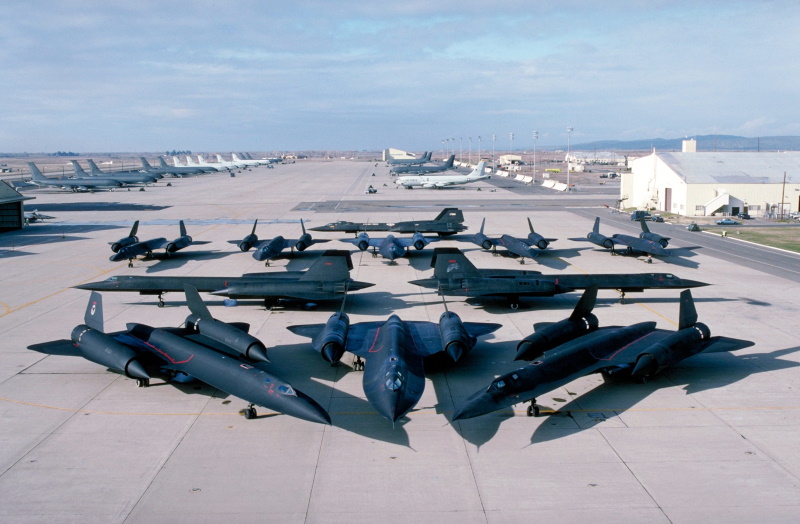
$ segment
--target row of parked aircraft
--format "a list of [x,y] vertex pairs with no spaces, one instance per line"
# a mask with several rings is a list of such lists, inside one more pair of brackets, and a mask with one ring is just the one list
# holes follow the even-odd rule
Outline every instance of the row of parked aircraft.
[[165,176],[181,177],[201,175],[207,173],[222,171],[228,171],[261,165],[270,165],[281,160],[276,158],[256,160],[247,154],[240,158],[234,153],[231,161],[225,161],[221,155],[217,155],[218,162],[212,163],[206,162],[202,156],[198,154],[198,163],[193,162],[187,155],[187,165],[181,164],[178,158],[174,156],[174,165],[169,165],[163,157],[159,157],[159,166],[153,167],[144,157],[140,157],[141,167],[133,169],[111,172],[103,172],[92,159],[88,160],[91,172],[87,173],[75,160],[71,161],[74,173],[70,178],[50,178],[45,176],[33,162],[28,163],[31,173],[31,179],[29,183],[43,187],[55,187],[72,190],[76,192],[103,189],[111,189],[133,185],[152,184]]

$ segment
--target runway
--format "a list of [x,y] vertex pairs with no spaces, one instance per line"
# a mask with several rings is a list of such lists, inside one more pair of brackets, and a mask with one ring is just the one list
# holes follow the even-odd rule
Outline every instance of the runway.
[[[567,240],[585,236],[599,215],[603,234],[637,232],[638,224],[605,208],[617,196],[606,187],[587,184],[570,196],[536,187],[505,189],[493,180],[453,190],[396,190],[384,163],[305,160],[295,164],[175,180],[170,187],[85,194],[29,190],[29,205],[57,218],[0,236],[0,518],[5,522],[160,522],[164,521],[319,522],[633,522],[796,522],[800,517],[800,375],[797,333],[800,256],[684,229],[684,224],[651,224],[651,230],[670,236],[677,255],[647,263],[635,257],[613,256],[590,243]],[[538,399],[548,416],[526,417],[524,404],[478,418],[450,423],[454,408],[497,376],[521,366],[512,361],[517,341],[532,332],[532,324],[565,319],[579,298],[578,293],[526,300],[516,312],[501,301],[447,301],[465,322],[500,322],[504,327],[484,339],[457,365],[434,365],[426,370],[426,388],[417,407],[394,427],[371,408],[349,354],[338,367],[330,367],[288,325],[324,323],[339,304],[320,304],[315,311],[293,306],[267,311],[256,300],[225,308],[219,298],[203,295],[217,319],[247,323],[269,349],[270,371],[317,400],[331,414],[333,426],[322,426],[260,409],[257,420],[238,415],[246,403],[207,386],[155,383],[147,389],[82,358],[44,355],[26,349],[31,344],[67,337],[82,320],[89,293],[70,286],[123,274],[210,276],[306,269],[323,249],[349,249],[348,234],[314,233],[332,241],[266,267],[227,242],[244,237],[257,217],[259,238],[299,236],[301,218],[309,228],[340,220],[383,222],[433,218],[443,207],[461,207],[469,230],[429,247],[460,247],[476,266],[572,273],[665,272],[714,284],[693,290],[700,319],[714,334],[751,340],[756,344],[735,354],[706,354],[682,362],[646,384],[605,383],[600,375],[581,378]],[[390,265],[366,252],[354,251],[352,278],[377,285],[348,297],[346,307],[352,322],[384,320],[393,313],[405,320],[436,320],[444,310],[440,297],[407,282],[431,276],[429,249]],[[595,312],[603,326],[652,321],[671,331],[678,323],[678,292],[658,291],[630,294],[622,306],[617,292],[601,292]],[[158,308],[154,297],[108,292],[103,296],[107,331],[124,329],[126,322],[178,327],[189,313],[182,296],[166,295],[167,307]],[[109,261],[109,243],[125,235],[138,218],[140,238],[177,237],[181,218],[194,239],[212,241],[161,260],[136,261],[133,268]],[[463,242],[486,219],[486,234],[526,236],[528,216],[541,234],[558,239],[547,253],[524,265]],[[363,193],[372,184],[379,193]]]

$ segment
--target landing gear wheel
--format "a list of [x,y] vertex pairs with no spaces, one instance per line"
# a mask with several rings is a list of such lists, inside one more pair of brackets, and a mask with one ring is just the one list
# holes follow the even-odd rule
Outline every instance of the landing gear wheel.
[[249,420],[257,417],[257,412],[253,405],[251,405],[242,411],[246,419]]
[[136,386],[140,388],[145,388],[149,386],[149,380],[147,379],[136,379]]
[[510,303],[509,306],[512,310],[517,310],[519,307],[519,303],[513,302],[514,303]]
[[537,417],[540,415],[540,411],[539,407],[534,404],[535,401],[532,401],[531,405],[528,406],[527,411],[527,416],[530,417]]
[[626,304],[626,299],[625,294],[623,291],[621,294],[620,300],[620,304]]
[[133,268],[133,264],[132,259],[129,259],[128,263],[128,267],[131,268]]
[[158,298],[158,302],[157,306],[162,309],[165,305],[164,301],[161,295],[159,295]]
[[355,371],[363,371],[364,369],[364,361],[360,358],[362,357],[356,357],[355,361],[354,359],[353,367]]

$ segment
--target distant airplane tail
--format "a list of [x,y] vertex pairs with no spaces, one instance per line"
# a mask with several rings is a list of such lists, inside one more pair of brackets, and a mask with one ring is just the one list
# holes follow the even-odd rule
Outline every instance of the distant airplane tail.
[[430,151],[426,153],[425,157],[425,161],[427,162],[431,161],[432,156],[432,152]]
[[454,164],[455,156],[456,155],[450,155],[450,156],[444,166],[447,169],[452,168]]
[[200,296],[196,288],[188,284],[184,284],[184,289],[188,307],[192,313],[201,319],[208,319],[213,318],[208,308]]
[[173,156],[173,161],[174,167],[181,167],[182,165],[179,158],[177,156]]
[[349,271],[353,268],[350,252],[346,250],[329,250],[324,252],[322,256],[304,273],[300,280],[323,281],[341,281],[349,278]]
[[593,229],[593,232],[599,234],[600,224],[600,218],[598,217],[596,217]]
[[474,277],[480,276],[480,272],[476,268],[458,248],[435,248],[431,264],[434,269],[434,277],[441,280],[448,279],[456,279]]
[[236,153],[232,153],[231,155],[234,162],[239,162],[241,161],[238,157]]
[[650,233],[649,227],[647,225],[644,219],[643,218],[638,221],[642,224],[641,225],[642,231],[645,233]]
[[91,158],[86,161],[89,163],[89,169],[91,169],[92,173],[92,175],[96,176],[98,175],[102,175],[103,173],[100,169],[94,162]]
[[435,221],[446,222],[453,222],[462,223],[464,220],[463,214],[461,210],[457,208],[445,208],[436,216]]
[[482,223],[480,229],[479,234],[484,234],[485,218],[485,216],[482,221]]
[[[85,177],[89,176],[83,168],[79,165],[77,161],[71,160],[72,166],[73,166],[74,174],[79,177]],[[92,169],[94,175],[94,171],[96,168],[96,166],[92,160],[89,160],[90,166]]]
[[31,172],[31,176],[33,180],[48,180],[48,178],[44,176],[37,166],[32,162],[28,162],[28,166],[29,166]]
[[187,231],[183,220],[180,220],[179,222],[180,232],[180,236],[187,236]]
[[144,169],[152,169],[152,167],[149,163],[145,158],[146,157],[140,157],[140,160],[142,165]]
[[84,324],[96,331],[104,332],[102,297],[98,292],[93,291],[90,296],[84,318]]
[[216,155],[218,162],[222,163],[225,162],[220,154],[218,154]]
[[163,168],[168,168],[170,167],[167,163],[165,159],[161,156],[158,157],[160,167]]
[[466,177],[469,179],[477,179],[485,176],[485,169],[486,161],[480,161],[473,171]]

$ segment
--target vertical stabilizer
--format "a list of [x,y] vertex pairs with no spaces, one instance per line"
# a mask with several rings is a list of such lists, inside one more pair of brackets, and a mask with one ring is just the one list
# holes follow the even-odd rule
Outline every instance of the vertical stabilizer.
[[170,167],[162,156],[159,156],[158,158],[160,167],[163,168],[168,168]]
[[[81,177],[87,177],[88,175],[83,168],[79,165],[77,161],[73,160],[70,161],[73,167],[74,173],[76,176]],[[90,164],[90,166],[92,165],[93,161],[89,160]]]
[[102,305],[102,297],[98,292],[93,291],[90,296],[89,303],[88,303],[84,318],[84,324],[92,329],[100,332],[104,332],[103,312]]
[[679,329],[679,330],[694,326],[697,322],[698,317],[692,295],[690,289],[683,290],[680,295]]
[[[104,174],[98,167],[92,159],[88,159],[87,161],[90,167],[91,173],[94,176],[98,176]],[[83,176],[87,176],[84,170],[78,166],[78,169],[80,169],[80,174]],[[76,169],[76,175],[78,172]]]
[[349,278],[349,269],[352,264],[349,251],[332,251],[327,251],[315,262],[314,262],[299,280],[304,281],[341,281]]
[[485,216],[482,221],[482,223],[480,229],[479,234],[484,234],[485,218]]
[[151,165],[149,163],[145,158],[146,157],[140,157],[140,160],[142,165],[144,169],[148,170],[153,169]]
[[446,279],[459,278],[480,277],[480,273],[477,269],[458,248],[435,248],[431,264],[434,269],[434,277],[441,280]]
[[136,237],[138,231],[139,221],[140,220],[136,220],[133,225],[131,230],[129,234],[129,237]]
[[213,318],[208,308],[201,298],[196,288],[188,284],[184,284],[184,289],[188,307],[193,314],[203,319]]
[[600,222],[600,218],[598,217],[596,217],[593,229],[593,232],[599,234]]
[[578,303],[569,318],[570,320],[574,320],[587,317],[592,311],[596,303],[598,289],[598,285],[592,285],[586,288]]
[[45,177],[36,165],[32,162],[28,162],[28,165],[31,172],[32,179],[37,180],[47,180],[47,177]]
[[180,236],[187,236],[187,233],[185,225],[183,220],[180,220],[179,224],[180,230]]
[[529,217],[527,217],[527,219],[529,227],[530,233],[534,233],[535,232],[533,228],[532,223]]
[[641,224],[642,231],[645,233],[650,233],[649,227],[647,225],[644,219],[640,219],[639,221]]

